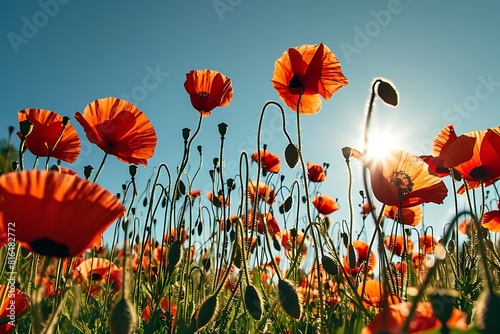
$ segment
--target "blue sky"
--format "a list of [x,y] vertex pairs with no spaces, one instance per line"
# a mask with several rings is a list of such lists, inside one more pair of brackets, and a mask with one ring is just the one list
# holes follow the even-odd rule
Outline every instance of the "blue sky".
[[[372,80],[380,76],[392,80],[400,92],[400,105],[394,110],[377,101],[372,128],[393,136],[392,144],[414,154],[428,153],[435,134],[445,125],[453,123],[458,134],[500,125],[497,109],[500,104],[500,69],[498,65],[500,20],[500,4],[492,1],[320,1],[260,1],[238,0],[198,1],[97,1],[43,0],[3,3],[0,13],[1,51],[2,58],[0,84],[3,100],[0,122],[6,137],[8,125],[17,126],[17,111],[26,108],[48,109],[70,117],[82,140],[82,155],[71,167],[82,176],[84,164],[97,167],[102,157],[100,149],[90,144],[73,115],[95,99],[110,96],[125,98],[139,107],[152,122],[158,135],[156,154],[149,162],[149,168],[139,168],[138,183],[143,188],[156,167],[165,161],[173,171],[181,160],[182,145],[181,128],[195,128],[198,118],[183,87],[186,73],[193,69],[215,69],[232,78],[235,97],[229,106],[216,109],[211,116],[203,119],[202,132],[193,145],[203,145],[205,165],[196,188],[206,190],[208,169],[219,148],[217,124],[224,122],[229,125],[225,150],[228,177],[237,173],[236,164],[242,151],[253,152],[256,148],[256,131],[261,110],[267,100],[280,101],[270,82],[276,60],[288,47],[323,42],[337,55],[349,84],[325,102],[320,113],[301,118],[305,161],[331,163],[327,180],[320,189],[324,193],[338,199],[342,210],[331,215],[334,222],[348,218],[346,190],[347,173],[340,149],[345,146],[360,147],[366,103]],[[113,192],[120,191],[122,183],[128,180],[128,166],[110,156],[98,182]],[[270,152],[281,154],[286,144],[280,129],[278,112],[270,110],[265,119],[263,138]],[[443,206],[425,205],[425,222],[439,224],[448,221],[453,200],[450,195]],[[287,109],[288,131],[296,138],[295,114]],[[360,165],[353,161],[356,194],[361,188]],[[283,162],[284,173],[295,177],[299,169],[289,171]],[[194,154],[193,170],[198,162]]]

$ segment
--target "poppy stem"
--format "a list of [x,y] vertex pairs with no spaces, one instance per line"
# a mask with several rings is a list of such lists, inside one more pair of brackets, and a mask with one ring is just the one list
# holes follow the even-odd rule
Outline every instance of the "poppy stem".
[[94,177],[93,182],[95,183],[103,167],[109,152],[111,149],[111,144],[106,151],[102,161]]
[[23,159],[24,151],[24,144],[26,140],[26,138],[21,138],[19,148],[19,169],[20,171],[24,170],[24,157]]

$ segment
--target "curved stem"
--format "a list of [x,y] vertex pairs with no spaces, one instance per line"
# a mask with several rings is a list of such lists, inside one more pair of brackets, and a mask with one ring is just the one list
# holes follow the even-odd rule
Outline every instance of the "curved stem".
[[94,177],[93,182],[95,183],[103,167],[109,152],[111,150],[111,146],[109,146],[107,150],[106,149],[105,154],[97,171]]

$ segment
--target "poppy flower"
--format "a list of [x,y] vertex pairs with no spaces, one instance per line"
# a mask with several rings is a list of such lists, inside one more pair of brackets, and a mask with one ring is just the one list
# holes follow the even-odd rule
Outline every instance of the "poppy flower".
[[325,181],[326,177],[326,174],[325,169],[321,165],[309,162],[307,162],[307,176],[309,181],[317,183]]
[[257,185],[258,184],[254,181],[250,181],[249,183],[248,181],[248,194],[250,198],[251,203],[254,203],[255,199],[255,195],[257,194],[257,200],[264,200],[264,202],[270,205],[272,205],[276,199],[276,195],[273,189],[265,183],[261,182]]
[[[0,319],[7,320],[8,322],[0,323],[0,333],[10,333],[14,328],[16,324],[16,319],[19,319],[21,315],[28,310],[29,304],[29,300],[28,295],[20,290],[16,289],[11,293],[10,286],[4,284],[0,284],[0,296],[5,296],[5,298],[0,306]],[[7,288],[7,292],[5,291]]]
[[419,237],[419,247],[422,253],[425,254],[433,254],[434,250],[438,243],[437,241],[432,235],[428,234],[425,234]]
[[[435,137],[433,148],[433,154],[439,153],[439,158],[443,160],[444,167],[453,168],[467,181],[468,188],[472,189],[480,187],[482,183],[488,186],[500,178],[500,152],[497,151],[500,144],[500,128],[492,128],[485,130],[469,132],[455,138],[453,135],[447,136],[447,126]],[[459,195],[465,191],[465,187],[461,187],[458,191]]]
[[[264,167],[266,171],[272,173],[279,173],[280,171],[280,160],[278,156],[267,151],[261,149],[260,152],[260,159],[261,163],[260,164],[263,169]],[[258,158],[259,152],[254,152],[251,157],[251,158],[254,162],[259,163],[259,156]]]
[[365,270],[365,265],[369,266],[368,267],[368,272],[372,272],[377,264],[376,256],[373,250],[368,251],[369,249],[369,244],[363,241],[359,240],[355,240],[352,244],[356,256],[355,267],[350,269],[349,259],[347,255],[343,257],[343,266],[347,274],[354,276],[356,276],[360,270]]
[[144,113],[138,109],[135,105],[127,101],[113,97],[98,99],[87,105],[84,110],[83,114],[76,112],[75,117],[78,122],[82,125],[89,141],[95,144],[105,152],[116,156],[118,160],[131,164],[147,166],[147,160],[153,156],[157,141],[157,137],[154,128]]
[[364,203],[361,207],[361,211],[360,213],[364,216],[365,216],[371,213],[372,211],[376,209],[376,206],[372,203]]
[[445,177],[450,175],[450,169],[443,166],[444,165],[444,161],[443,161],[438,158],[431,155],[420,155],[422,156],[418,156],[428,164],[430,170],[440,177]]
[[500,232],[500,210],[493,210],[484,213],[483,218],[481,222],[482,226],[486,228],[491,232]]
[[[160,305],[159,305],[162,311],[160,314],[163,320],[168,320],[163,318],[166,318],[165,313],[167,313],[172,325],[174,324],[174,320],[176,316],[177,312],[177,306],[176,304],[165,297],[162,297],[160,301]],[[141,315],[141,316],[144,322],[149,322],[154,309],[152,309],[151,300],[149,300],[143,311]]]
[[362,296],[363,304],[366,308],[371,306],[376,307],[380,307],[385,295],[383,286],[378,280],[368,279],[358,286],[357,291],[360,296]]
[[[461,221],[458,226],[458,232],[464,235],[469,235],[469,232],[471,227],[474,222],[472,219],[468,218]],[[484,222],[484,219],[483,220]]]
[[[390,251],[397,255],[402,256],[403,255],[404,245],[405,241],[404,241],[402,236],[400,235],[394,236],[396,235],[391,235],[384,238],[384,244],[387,248]],[[413,243],[410,239],[406,239],[406,247],[407,253],[411,253],[413,250]]]
[[[221,194],[214,196],[213,192],[209,191],[207,191],[206,194],[207,197],[212,204],[216,207],[221,207],[223,203],[224,203],[222,194]],[[228,198],[226,198],[225,205],[226,207],[229,203]]]
[[124,214],[125,208],[114,195],[97,184],[73,175],[51,171],[32,171],[10,172],[0,176],[0,229],[7,230],[8,225],[15,221],[16,239],[24,248],[42,255],[58,257],[71,257],[79,255],[92,246],[101,236],[104,231],[118,218]]
[[356,150],[352,148],[351,155],[359,160],[369,169],[372,189],[375,196],[379,201],[387,205],[398,206],[401,200],[403,207],[408,207],[430,202],[441,204],[446,197],[448,192],[447,187],[441,179],[429,170],[428,166],[423,160],[418,157],[403,151],[399,150],[390,151],[382,158],[369,159]]
[[112,284],[114,294],[120,290],[122,285],[122,270],[119,268],[112,262],[104,258],[89,258],[76,267],[73,276],[78,282],[91,285],[85,288],[86,290],[90,289],[90,296],[96,296],[107,284],[109,280]]
[[[289,49],[283,53],[281,57],[275,62],[275,68],[271,82],[280,97],[291,110],[304,114],[313,114],[318,112],[321,108],[322,104],[320,96],[322,96],[325,100],[329,100],[333,94],[341,88],[347,85],[348,81],[344,76],[339,62],[331,50],[324,43],[313,45],[304,45]],[[300,106],[298,106],[299,100],[300,96]]]
[[[293,249],[297,249],[304,239],[304,235],[302,231],[294,229],[292,230],[288,229],[281,232],[281,243],[285,250],[287,256],[291,257]],[[302,255],[305,255],[307,252],[307,246],[305,241],[301,250]]]
[[336,201],[332,198],[326,195],[318,194],[312,201],[312,203],[317,210],[321,214],[327,215],[332,213],[335,211],[339,210],[339,206]]
[[252,210],[248,210],[248,215],[244,215],[241,217],[243,225],[250,230],[253,228],[251,223],[255,218],[255,223],[257,224],[256,229],[260,234],[264,234],[265,230],[264,224],[267,224],[268,234],[274,237],[280,233],[280,228],[278,223],[271,212],[267,212],[266,214],[259,213],[258,211],[256,219],[254,216],[254,210],[250,209]]
[[190,96],[192,106],[203,116],[207,116],[211,114],[211,111],[217,107],[223,107],[229,105],[233,96],[233,90],[231,80],[219,72],[212,70],[205,69],[203,70],[193,70],[186,74],[186,80],[183,85]]
[[422,220],[422,210],[421,205],[414,206],[405,208],[402,208],[402,215],[399,213],[400,209],[396,206],[386,205],[384,209],[383,215],[388,218],[396,221],[405,225],[412,226],[417,226]]
[[[407,302],[392,304],[377,314],[371,322],[361,330],[361,334],[376,334],[380,333],[395,334],[402,333],[404,325],[412,307],[411,303]],[[442,324],[435,315],[431,302],[419,302],[412,316],[408,329],[408,333],[427,333],[433,330],[439,330],[442,326]],[[467,322],[467,315],[462,311],[454,307],[446,324],[448,328],[455,328],[463,331],[468,329]]]
[[69,118],[64,118],[60,115],[52,111],[43,109],[25,109],[18,112],[18,122],[28,120],[33,124],[33,128],[30,134],[26,137],[25,145],[32,154],[39,157],[45,157],[50,156],[63,161],[70,163],[75,161],[80,153],[81,145],[77,132],[69,122]]

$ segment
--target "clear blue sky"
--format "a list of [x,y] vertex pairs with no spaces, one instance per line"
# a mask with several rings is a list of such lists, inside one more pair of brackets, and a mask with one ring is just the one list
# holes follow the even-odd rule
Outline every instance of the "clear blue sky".
[[[134,103],[149,117],[159,135],[155,157],[149,160],[149,168],[139,168],[139,187],[143,189],[154,168],[165,161],[173,171],[180,162],[182,145],[181,128],[188,127],[194,129],[198,118],[183,87],[186,73],[193,69],[216,69],[232,79],[235,97],[228,107],[215,109],[211,116],[204,119],[201,133],[194,145],[203,145],[206,163],[197,187],[205,189],[212,158],[218,154],[217,124],[224,122],[229,125],[225,150],[228,177],[236,173],[235,165],[242,150],[253,153],[259,114],[266,100],[280,100],[270,83],[276,59],[289,47],[324,42],[337,56],[350,83],[322,105],[323,109],[318,114],[302,118],[305,157],[307,161],[330,163],[328,178],[320,191],[339,200],[342,210],[331,215],[334,221],[348,219],[346,191],[347,173],[340,150],[344,146],[360,147],[364,110],[373,78],[380,76],[392,79],[400,93],[400,104],[395,110],[377,102],[373,126],[397,137],[392,143],[414,154],[428,153],[435,134],[446,124],[453,123],[458,134],[500,125],[498,110],[500,103],[500,69],[498,65],[500,20],[500,4],[493,1],[285,1],[222,0],[218,1],[96,1],[42,0],[38,1],[4,1],[0,10],[1,60],[0,90],[2,94],[0,125],[6,136],[8,125],[17,126],[17,111],[26,108],[49,109],[72,118],[72,123],[79,132],[82,143],[82,155],[71,167],[82,175],[83,166],[89,164],[97,167],[102,157],[100,149],[90,144],[73,115],[95,99],[110,96],[122,97]],[[122,183],[128,180],[128,166],[110,156],[98,181],[113,192],[120,191]],[[277,112],[270,111],[266,119],[263,141],[271,152],[281,153],[285,146],[284,138],[279,129]],[[426,223],[447,221],[452,200],[449,196],[444,206],[426,205]],[[359,164],[353,162],[356,181],[354,203],[358,203],[357,191],[362,188]],[[295,139],[294,112],[287,110],[290,133]],[[291,171],[283,164],[283,172],[294,177],[299,169]]]

